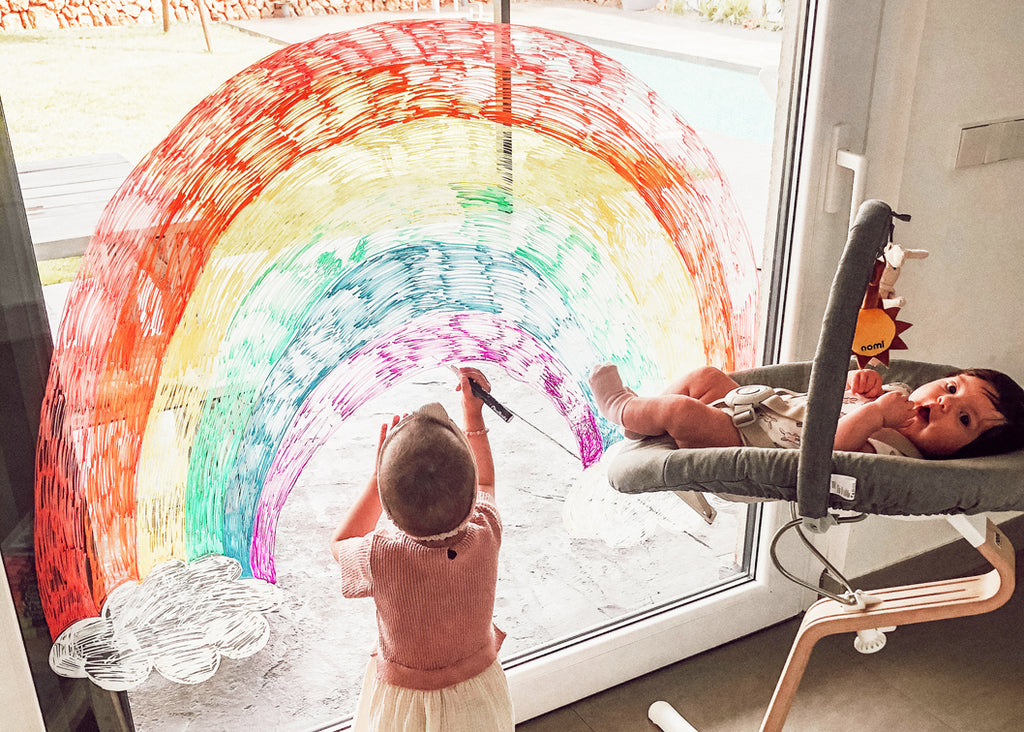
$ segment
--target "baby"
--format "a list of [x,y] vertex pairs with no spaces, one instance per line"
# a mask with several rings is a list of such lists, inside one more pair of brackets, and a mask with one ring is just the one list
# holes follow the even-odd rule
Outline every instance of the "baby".
[[[1024,390],[1005,374],[987,369],[967,369],[928,383],[910,392],[883,386],[881,374],[868,368],[849,372],[846,394],[833,449],[932,458],[971,457],[1008,452],[1024,446]],[[589,381],[601,414],[626,430],[626,436],[634,439],[668,433],[680,448],[728,447],[746,445],[799,448],[806,396],[777,389],[745,419],[733,417],[737,410],[728,406],[740,385],[721,370],[709,366],[692,371],[670,385],[659,397],[640,397],[622,384],[616,365],[605,363],[593,368]]]

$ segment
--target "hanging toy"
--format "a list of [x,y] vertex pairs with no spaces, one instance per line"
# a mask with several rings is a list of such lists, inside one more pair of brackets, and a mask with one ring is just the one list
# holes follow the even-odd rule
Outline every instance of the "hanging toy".
[[897,296],[895,290],[895,283],[901,273],[904,262],[908,259],[923,259],[928,257],[929,251],[921,249],[906,249],[890,241],[885,247],[883,255],[885,266],[879,284],[879,294],[883,308],[902,308],[906,303],[906,299],[901,296]]
[[[910,323],[897,320],[899,310],[905,303],[905,298],[896,298],[894,284],[900,273],[905,258],[925,258],[929,252],[922,250],[905,250],[893,243],[890,231],[890,241],[880,258],[875,262],[872,274],[857,321],[852,348],[861,368],[871,364],[888,365],[890,350],[903,350],[908,348],[899,336],[910,327]],[[897,214],[901,220],[909,220],[909,215],[905,218]]]

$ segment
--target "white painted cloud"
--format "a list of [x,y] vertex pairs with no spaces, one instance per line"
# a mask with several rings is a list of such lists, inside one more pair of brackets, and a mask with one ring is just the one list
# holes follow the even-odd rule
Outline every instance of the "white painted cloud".
[[282,594],[276,586],[258,579],[241,579],[241,567],[235,559],[210,554],[189,564],[174,559],[155,567],[143,581],[123,583],[109,594],[100,616],[81,620],[68,627],[55,642],[49,654],[50,667],[60,676],[90,679],[103,689],[114,691],[130,690],[142,684],[154,669],[171,681],[193,685],[214,676],[222,656],[237,660],[251,656],[264,647],[271,633],[265,614],[279,609]]

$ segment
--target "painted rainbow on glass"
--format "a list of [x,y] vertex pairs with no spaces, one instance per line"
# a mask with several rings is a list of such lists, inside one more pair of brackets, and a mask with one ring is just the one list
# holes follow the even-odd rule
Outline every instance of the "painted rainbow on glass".
[[111,591],[124,582],[141,580],[160,562],[219,554],[236,558],[250,575],[274,582],[274,535],[280,511],[305,464],[335,428],[365,402],[421,370],[459,362],[489,362],[546,395],[574,432],[585,468],[620,434],[597,414],[585,378],[595,362],[616,361],[628,383],[659,389],[668,377],[705,362],[733,369],[753,365],[757,281],[752,248],[736,204],[713,156],[679,115],[617,63],[580,43],[539,29],[455,20],[379,24],[290,46],[239,73],[188,114],[130,175],[105,210],[71,293],[54,352],[37,454],[36,557],[43,604],[54,637],[74,622],[96,615]]

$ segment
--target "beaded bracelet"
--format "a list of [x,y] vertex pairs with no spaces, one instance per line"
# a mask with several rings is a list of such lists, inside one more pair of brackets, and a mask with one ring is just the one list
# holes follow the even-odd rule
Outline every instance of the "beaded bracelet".
[[489,430],[488,427],[476,430],[468,430],[464,432],[467,436],[488,434]]

